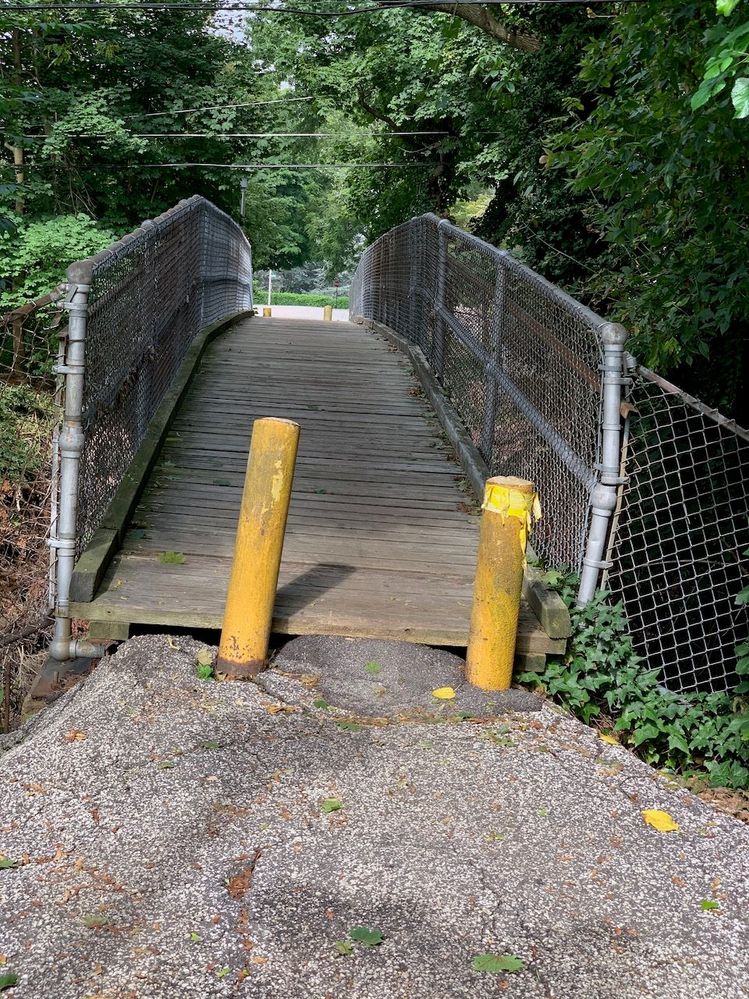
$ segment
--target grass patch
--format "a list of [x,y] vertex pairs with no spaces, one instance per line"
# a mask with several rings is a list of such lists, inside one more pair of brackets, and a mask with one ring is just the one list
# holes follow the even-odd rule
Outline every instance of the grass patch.
[[[335,296],[317,292],[303,293],[274,292],[272,296],[272,305],[294,305],[321,308],[329,305],[335,308],[349,310],[349,297],[340,295],[336,302]],[[267,290],[255,289],[254,294],[255,309],[260,309],[267,304]]]

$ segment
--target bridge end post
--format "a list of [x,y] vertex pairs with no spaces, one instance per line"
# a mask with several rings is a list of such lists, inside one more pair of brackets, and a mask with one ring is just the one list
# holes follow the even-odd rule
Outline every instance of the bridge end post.
[[488,691],[508,690],[511,685],[529,531],[533,519],[540,516],[539,502],[533,483],[513,477],[496,477],[487,480],[480,530],[479,548],[466,663],[466,677],[472,685]]
[[236,540],[233,566],[229,586],[216,670],[216,675],[223,680],[249,680],[266,668],[274,607],[300,433],[299,425],[289,420],[267,418],[258,420],[254,424]]

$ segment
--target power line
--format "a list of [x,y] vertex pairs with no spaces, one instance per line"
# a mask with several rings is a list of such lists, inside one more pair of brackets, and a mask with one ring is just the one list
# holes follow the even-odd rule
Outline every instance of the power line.
[[223,104],[194,108],[174,110],[167,110],[156,112],[140,113],[124,116],[124,120],[135,118],[165,116],[194,113],[212,110],[219,110],[249,107],[256,107],[301,102],[308,102],[314,100],[314,97],[292,97],[269,100],[230,104]]

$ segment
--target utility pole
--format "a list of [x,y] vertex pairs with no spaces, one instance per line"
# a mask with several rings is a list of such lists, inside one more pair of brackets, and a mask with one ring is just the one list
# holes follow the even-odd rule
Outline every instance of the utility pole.
[[268,307],[272,306],[272,278],[273,274],[272,269],[269,269],[268,284]]
[[240,181],[241,191],[240,212],[243,228],[246,214],[246,196],[248,184],[248,179],[243,176]]

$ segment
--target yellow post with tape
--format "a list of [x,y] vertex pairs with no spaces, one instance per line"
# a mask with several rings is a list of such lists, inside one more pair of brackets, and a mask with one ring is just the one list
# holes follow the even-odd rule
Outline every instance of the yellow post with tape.
[[272,316],[272,311],[271,307],[264,307],[263,310],[263,317],[266,318],[271,318]]
[[479,548],[467,656],[467,679],[472,685],[488,691],[507,690],[511,685],[528,536],[534,518],[540,519],[539,501],[533,483],[514,477],[495,477],[487,481],[481,522]]
[[333,321],[333,307],[329,305],[324,307],[324,321]]
[[228,592],[216,672],[221,679],[249,679],[266,669],[272,621],[300,433],[300,425],[289,420],[268,418],[257,420],[254,424],[235,546],[234,559]]

